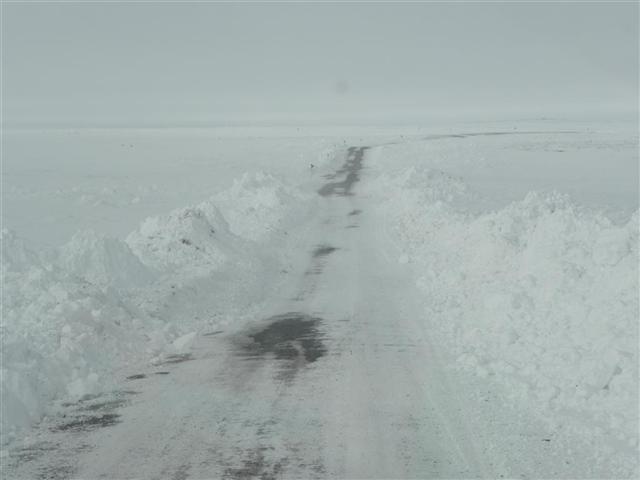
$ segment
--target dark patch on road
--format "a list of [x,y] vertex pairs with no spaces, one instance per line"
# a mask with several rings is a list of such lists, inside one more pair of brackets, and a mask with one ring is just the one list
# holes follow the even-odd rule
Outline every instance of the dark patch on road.
[[160,363],[163,365],[170,364],[175,364],[193,360],[193,355],[190,353],[185,353],[183,354],[175,354],[167,356],[164,362]]
[[223,330],[217,330],[212,332],[204,333],[203,336],[215,336],[220,334],[223,333]]
[[[60,405],[64,407],[73,407],[80,411],[90,409],[94,405],[101,405],[101,408],[110,408],[113,402],[118,402],[122,401],[125,402],[125,397],[138,394],[139,392],[131,390],[119,390],[111,392],[105,392],[97,394],[88,394],[83,396],[76,402],[65,402]],[[105,400],[105,398],[111,398],[111,400]],[[95,401],[99,401],[96,403],[91,403]]]
[[[54,452],[58,451],[62,447],[58,444],[50,442],[38,442],[28,446],[19,448],[10,453],[9,458],[9,463],[13,468],[23,466],[28,463],[35,462],[36,466],[30,470],[27,476],[13,477],[9,477],[6,471],[7,463],[3,462],[3,473],[2,478],[33,478],[51,480],[60,480],[72,478],[76,471],[75,466],[67,462],[66,459],[56,456],[46,463],[38,465]],[[87,445],[80,445],[80,449],[74,453],[87,450]]]
[[249,356],[263,356],[272,353],[276,358],[286,360],[294,359],[302,355],[306,361],[311,363],[326,354],[326,349],[322,341],[322,336],[318,330],[321,319],[301,313],[293,312],[268,318],[269,325],[258,332],[247,335],[254,341],[247,346],[246,350]]
[[125,398],[119,398],[115,399],[93,403],[80,407],[77,411],[86,412],[91,412],[101,410],[114,410],[123,406],[129,403]]
[[82,396],[77,402],[66,402],[60,405],[65,409],[60,415],[43,420],[37,428],[41,431],[47,430],[56,434],[50,436],[50,440],[45,442],[36,442],[30,445],[9,450],[8,462],[2,466],[13,472],[12,478],[32,478],[52,480],[60,480],[73,477],[76,470],[77,460],[80,454],[91,449],[92,445],[86,441],[86,435],[97,429],[115,425],[121,421],[117,410],[128,404],[130,396],[139,393],[131,390],[120,390]]
[[314,275],[318,275],[322,274],[324,268],[325,262],[325,258],[340,249],[327,244],[322,244],[315,247],[312,253],[313,262],[311,267],[305,271],[305,276]]
[[286,459],[280,460],[273,463],[268,462],[263,452],[267,448],[261,447],[248,451],[246,457],[240,466],[227,468],[223,474],[223,478],[234,480],[254,479],[267,480],[273,480],[280,478]]
[[350,212],[349,212],[348,216],[354,216],[358,215],[363,211],[359,209],[355,209]]
[[42,480],[65,480],[73,477],[77,469],[73,466],[64,464],[62,465],[46,466],[40,469],[37,479]]
[[156,374],[154,375],[167,375],[171,372],[165,371],[158,371],[154,373]]
[[189,475],[189,471],[191,467],[190,465],[181,465],[174,473],[172,477],[172,480],[185,480],[187,479]]
[[146,374],[136,374],[125,377],[128,380],[132,380],[143,379],[147,377]]
[[323,269],[321,265],[317,265],[305,271],[305,276],[312,275],[319,275],[322,273]]
[[120,415],[113,412],[131,403],[128,397],[137,393],[133,391],[116,391],[106,394],[102,394],[93,396],[89,399],[79,401],[75,406],[75,410],[63,415],[64,421],[51,427],[50,430],[55,432],[74,431],[90,431],[94,429],[114,425],[119,422]]
[[23,447],[18,448],[10,454],[12,458],[20,463],[33,461],[41,456],[45,453],[55,450],[57,447],[57,445],[50,442],[39,442],[34,444]]
[[136,395],[140,393],[139,391],[129,390],[123,390],[121,391],[117,391],[113,393],[117,396],[122,395],[128,396],[135,395]]
[[256,331],[251,331],[241,337],[237,354],[247,360],[258,360],[262,361],[268,358],[275,358],[279,363],[279,377],[283,380],[289,382],[293,380],[300,370],[327,354],[327,349],[323,342],[324,336],[319,329],[322,319],[298,312],[292,312],[271,317],[266,320],[267,325]]
[[68,431],[88,431],[109,426],[112,426],[120,422],[120,415],[113,413],[106,413],[101,415],[85,416],[80,416],[69,422],[51,428],[51,430],[55,432]]
[[317,191],[322,196],[330,196],[334,195],[343,196],[348,196],[352,195],[352,189],[355,183],[359,182],[364,156],[364,152],[370,147],[350,147],[347,152],[347,157],[343,166],[335,173],[333,178],[337,178],[338,176],[345,175],[343,180],[331,182],[327,183]]
[[320,258],[329,255],[337,250],[338,250],[338,248],[328,245],[318,245],[314,250],[312,254],[313,258]]

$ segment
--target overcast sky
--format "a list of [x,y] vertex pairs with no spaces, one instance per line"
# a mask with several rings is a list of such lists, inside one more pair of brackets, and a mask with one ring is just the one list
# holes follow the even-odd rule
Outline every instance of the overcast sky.
[[638,3],[594,3],[372,4],[266,4],[174,3],[100,4],[74,3],[3,4],[3,111],[5,123],[170,124],[223,121],[227,119],[393,117],[478,112],[526,111],[549,112],[600,108],[637,109],[638,69]]

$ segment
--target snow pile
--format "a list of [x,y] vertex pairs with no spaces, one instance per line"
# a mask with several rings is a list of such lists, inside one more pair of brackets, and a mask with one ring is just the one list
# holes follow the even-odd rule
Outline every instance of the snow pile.
[[0,238],[2,242],[1,256],[2,276],[12,273],[25,272],[29,270],[33,265],[38,263],[38,256],[28,248],[22,239],[18,237],[16,233],[8,229],[2,229]]
[[230,231],[236,235],[255,241],[262,241],[277,231],[281,231],[287,228],[283,219],[292,217],[299,211],[302,203],[309,201],[311,197],[300,190],[289,186],[270,174],[262,173],[245,174],[234,182],[231,188],[217,195],[201,206],[209,215],[211,205],[218,207],[228,222]]
[[459,364],[483,376],[490,375],[499,380],[516,402],[531,401],[543,411],[555,410],[558,418],[594,434],[604,433],[618,440],[623,448],[635,449],[638,442],[638,213],[624,225],[616,226],[599,213],[580,208],[564,195],[530,193],[523,199],[495,212],[473,215],[454,204],[466,197],[459,181],[440,172],[410,170],[396,177],[381,177],[375,186],[385,198],[386,232],[395,244],[400,262],[412,261],[420,275],[418,285],[424,291],[427,315],[457,355]]
[[466,184],[459,178],[440,170],[415,167],[410,167],[399,173],[396,182],[405,188],[418,190],[422,196],[423,200],[431,202],[445,201],[449,203],[469,198],[471,194],[468,190]]
[[[279,252],[265,253],[264,244],[270,233],[282,228],[288,215],[302,211],[304,196],[269,175],[260,174],[253,176],[246,175],[229,190],[194,207],[181,208],[164,215],[148,218],[124,240],[103,237],[91,231],[80,231],[66,244],[46,256],[30,250],[16,234],[6,230],[2,232],[1,269],[3,289],[2,322],[2,442],[10,440],[18,430],[36,421],[52,407],[52,401],[110,390],[121,377],[117,369],[156,359],[161,355],[189,350],[199,330],[211,327],[212,318],[239,318],[239,306],[256,305],[277,282],[265,282],[265,277],[273,278]],[[284,248],[280,237],[274,246]],[[231,219],[228,224],[221,210]]]
[[141,340],[136,332],[135,308],[112,288],[104,290],[80,278],[74,272],[65,272],[56,265],[43,263],[35,252],[29,251],[13,232],[2,231],[2,279],[3,289],[2,322],[2,428],[3,435],[10,435],[18,428],[26,426],[41,416],[51,399],[61,396],[80,396],[108,387],[108,375],[113,366],[128,358],[137,358]]
[[124,291],[146,285],[154,279],[154,273],[142,264],[138,257],[133,253],[127,244],[118,239],[103,237],[91,230],[77,232],[69,242],[60,249],[57,264],[65,271],[100,287],[112,287],[118,290]]
[[226,222],[215,206],[211,205],[207,212],[197,207],[191,207],[174,210],[168,214],[149,218],[143,222],[139,228],[127,237],[127,243],[146,266],[164,271],[173,271],[180,270],[192,276],[196,272],[205,274],[218,267],[228,259],[231,251],[235,250],[234,244],[237,240],[230,235]]
[[328,146],[323,149],[317,154],[316,159],[313,163],[315,167],[326,167],[334,162],[337,156],[342,155],[347,147],[346,142],[341,143],[343,144],[335,144]]

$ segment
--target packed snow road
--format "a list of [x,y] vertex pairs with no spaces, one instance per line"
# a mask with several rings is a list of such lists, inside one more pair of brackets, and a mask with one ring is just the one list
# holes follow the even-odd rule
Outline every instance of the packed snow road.
[[55,445],[44,441],[20,453],[16,476],[51,478],[421,478],[454,478],[484,476],[481,465],[454,394],[415,312],[413,285],[396,262],[389,261],[373,215],[367,210],[367,199],[358,197],[358,183],[366,168],[367,147],[351,147],[341,168],[326,176],[318,191],[322,197],[315,226],[309,231],[308,260],[299,272],[291,272],[281,294],[272,300],[263,317],[242,330],[214,331],[202,336],[191,353],[169,357],[165,363],[128,377],[120,392],[83,401],[71,407],[77,412],[54,428],[65,440]]

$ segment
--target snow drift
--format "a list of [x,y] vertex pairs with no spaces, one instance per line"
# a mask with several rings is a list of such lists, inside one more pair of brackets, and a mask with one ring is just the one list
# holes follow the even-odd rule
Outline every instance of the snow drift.
[[[80,396],[111,386],[107,373],[126,358],[139,358],[138,350],[141,339],[135,327],[138,318],[135,305],[111,285],[116,279],[108,277],[109,268],[123,259],[119,255],[127,252],[127,246],[111,239],[97,244],[103,248],[105,242],[115,248],[97,249],[89,256],[76,237],[61,252],[60,264],[43,262],[36,253],[29,250],[12,232],[4,231],[2,241],[3,316],[2,321],[2,431],[7,435],[39,418],[53,397]],[[140,265],[133,262],[131,271],[133,279],[138,279]],[[71,260],[69,248],[76,245],[78,257]],[[95,259],[103,260],[99,268]],[[125,272],[118,272],[119,279]],[[84,268],[79,267],[84,259]]]
[[236,235],[256,241],[261,241],[276,232],[285,229],[291,226],[284,223],[286,219],[297,218],[301,211],[306,210],[305,202],[309,202],[313,197],[302,192],[297,188],[286,185],[270,174],[260,172],[251,174],[246,173],[239,179],[235,180],[231,188],[215,196],[209,201],[200,206],[211,217],[212,204],[220,209],[228,223],[230,231]]
[[386,219],[384,228],[400,262],[412,262],[419,278],[417,283],[424,293],[425,315],[457,356],[459,365],[481,376],[490,376],[503,384],[514,402],[529,402],[541,412],[554,411],[555,428],[584,428],[595,443],[598,434],[603,432],[620,441],[622,451],[633,452],[638,443],[638,213],[622,225],[615,225],[600,213],[580,207],[565,195],[530,192],[525,198],[497,211],[478,214],[469,214],[474,198],[461,180],[440,171],[412,168],[396,176],[382,176],[369,188],[388,199],[381,206]]
[[[275,255],[264,255],[264,243],[286,225],[285,219],[303,211],[309,198],[269,174],[245,175],[228,190],[197,205],[146,219],[125,241],[104,237],[92,231],[79,232],[66,244],[49,254],[32,251],[13,231],[2,231],[1,273],[3,286],[2,325],[2,421],[3,443],[11,439],[17,431],[36,421],[54,407],[53,401],[112,389],[120,368],[151,360],[160,355],[188,349],[199,329],[210,326],[212,314],[205,318],[197,315],[190,306],[190,298],[205,290],[219,312],[242,296],[257,302],[265,287],[255,288],[257,283],[264,284],[262,274],[273,275]],[[181,309],[180,314],[166,305]]]
[[145,266],[124,241],[98,235],[95,231],[89,230],[76,233],[69,242],[59,249],[57,265],[65,272],[102,288],[110,287],[124,292],[147,285],[158,275],[153,271]]
[[145,265],[163,271],[178,271],[193,275],[196,271],[205,274],[214,270],[230,258],[234,250],[233,241],[225,221],[215,207],[210,210],[212,215],[207,215],[202,209],[195,207],[173,210],[170,214],[149,218],[143,222],[139,229],[131,233],[127,238],[127,242]]

